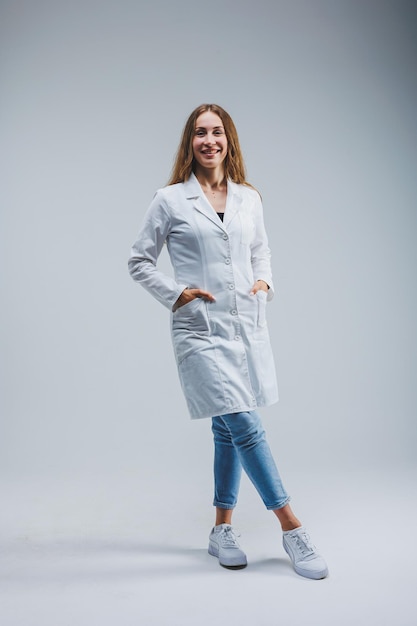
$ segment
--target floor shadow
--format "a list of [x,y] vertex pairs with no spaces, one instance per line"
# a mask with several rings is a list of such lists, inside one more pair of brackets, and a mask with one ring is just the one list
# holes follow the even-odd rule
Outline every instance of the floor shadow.
[[128,579],[147,580],[204,574],[210,573],[211,562],[213,569],[217,566],[216,561],[208,554],[207,549],[187,546],[178,546],[162,543],[152,543],[89,539],[87,540],[54,540],[35,543],[31,542],[7,547],[7,551],[2,550],[3,560],[0,571],[0,581],[27,585],[43,583],[81,583],[85,581],[124,580]]
[[248,568],[252,573],[272,574],[274,577],[279,576],[291,577],[295,574],[290,562],[287,558],[269,558],[265,559],[260,559],[250,560],[248,564]]
[[[7,572],[0,573],[0,580],[30,585],[41,582],[48,583],[64,583],[89,581],[136,580],[147,580],[185,576],[206,576],[218,572],[219,564],[217,559],[209,555],[206,547],[198,547],[161,542],[145,542],[117,539],[84,538],[78,539],[54,540],[15,545],[15,551],[9,545],[7,560],[10,566]],[[249,559],[248,567],[240,571],[246,573],[279,576],[292,576],[294,572],[288,559],[280,558],[257,559],[253,560]]]

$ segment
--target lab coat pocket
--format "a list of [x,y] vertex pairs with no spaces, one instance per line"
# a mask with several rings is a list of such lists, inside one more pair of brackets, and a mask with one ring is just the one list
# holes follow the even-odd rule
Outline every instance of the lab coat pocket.
[[172,324],[173,330],[186,330],[199,333],[204,333],[209,331],[209,325],[206,306],[206,302],[201,298],[195,298],[179,308],[173,313]]
[[174,312],[172,318],[172,336],[174,351],[176,356],[177,364],[180,365],[182,361],[195,352],[202,349],[210,339],[210,330],[206,302],[200,298],[196,298]]
[[257,323],[258,327],[265,327],[267,324],[266,315],[267,297],[267,293],[261,289],[256,292],[258,308],[258,312]]

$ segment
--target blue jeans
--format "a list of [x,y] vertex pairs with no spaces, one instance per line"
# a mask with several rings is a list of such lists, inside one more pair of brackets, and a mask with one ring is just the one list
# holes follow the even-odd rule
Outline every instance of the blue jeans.
[[214,506],[226,509],[232,509],[236,506],[239,490],[242,467],[257,490],[268,510],[279,509],[286,505],[290,499],[284,488],[277,468],[271,453],[259,415],[254,411],[221,415],[212,418],[212,430],[214,437],[215,452],[214,457],[214,472],[215,486]]

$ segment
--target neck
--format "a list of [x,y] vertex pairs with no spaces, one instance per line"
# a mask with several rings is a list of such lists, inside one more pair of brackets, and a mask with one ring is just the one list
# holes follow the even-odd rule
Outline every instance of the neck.
[[195,174],[201,186],[204,188],[218,189],[222,187],[226,184],[225,174],[223,168],[207,169],[200,168],[196,168]]

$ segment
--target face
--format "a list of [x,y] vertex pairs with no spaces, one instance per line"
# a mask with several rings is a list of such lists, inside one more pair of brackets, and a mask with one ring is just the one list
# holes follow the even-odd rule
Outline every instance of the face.
[[223,124],[219,116],[211,111],[206,111],[197,118],[194,136],[192,145],[194,158],[198,165],[205,169],[212,169],[221,166],[227,154],[227,140]]

